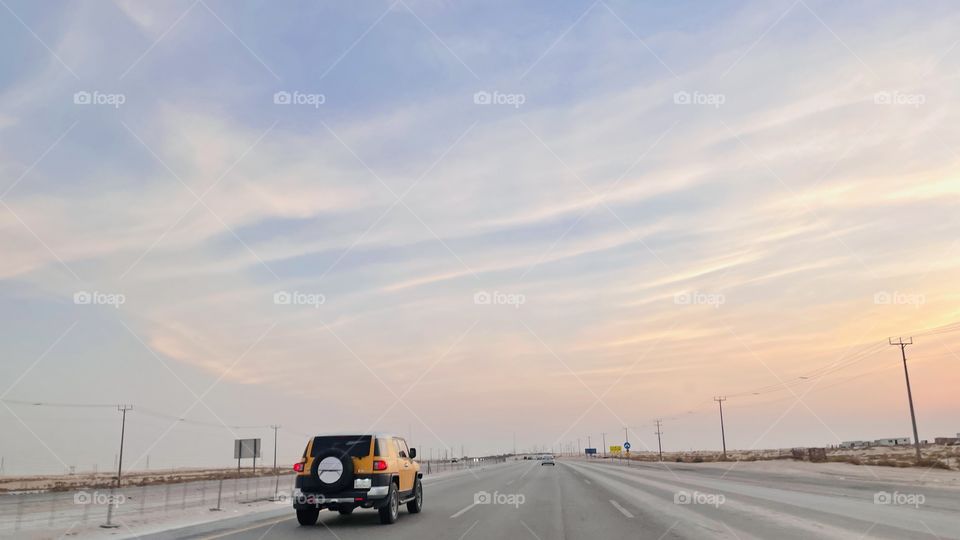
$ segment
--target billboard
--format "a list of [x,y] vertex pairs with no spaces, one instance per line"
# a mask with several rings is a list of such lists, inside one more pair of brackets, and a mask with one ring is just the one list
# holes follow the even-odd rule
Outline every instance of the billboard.
[[234,449],[234,459],[261,458],[261,439],[257,438],[258,439],[239,439],[235,440]]
[[611,454],[617,454],[621,453],[622,449],[622,447],[618,445],[611,445],[609,448]]
[[585,454],[588,455],[593,455],[597,454],[597,449],[595,448],[585,448]]

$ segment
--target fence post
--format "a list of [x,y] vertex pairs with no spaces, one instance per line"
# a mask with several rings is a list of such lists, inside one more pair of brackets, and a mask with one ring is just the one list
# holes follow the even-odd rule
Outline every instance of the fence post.
[[222,488],[223,486],[223,479],[222,476],[219,480],[217,500],[217,504],[216,508],[211,508],[210,511],[221,511]]

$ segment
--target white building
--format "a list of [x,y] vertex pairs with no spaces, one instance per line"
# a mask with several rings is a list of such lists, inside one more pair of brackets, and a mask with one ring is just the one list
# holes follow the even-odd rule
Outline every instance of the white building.
[[888,446],[907,445],[911,444],[911,439],[908,437],[904,437],[900,438],[888,438],[875,440],[873,444],[880,446]]

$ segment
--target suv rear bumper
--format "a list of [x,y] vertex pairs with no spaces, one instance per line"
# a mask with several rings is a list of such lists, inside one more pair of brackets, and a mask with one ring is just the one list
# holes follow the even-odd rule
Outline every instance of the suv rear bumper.
[[391,481],[391,475],[385,474],[371,474],[369,475],[356,475],[353,479],[371,479],[371,487],[366,489],[352,489],[326,494],[321,493],[314,486],[311,478],[306,476],[296,478],[293,496],[293,505],[294,509],[309,508],[328,508],[343,505],[370,507],[381,504],[388,494]]

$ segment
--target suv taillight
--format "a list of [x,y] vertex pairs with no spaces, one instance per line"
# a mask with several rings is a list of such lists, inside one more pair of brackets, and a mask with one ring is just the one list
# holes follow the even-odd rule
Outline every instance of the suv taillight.
[[386,461],[380,460],[374,460],[373,465],[373,470],[378,471],[382,471],[387,469],[388,467]]
[[293,465],[293,470],[298,473],[303,472],[304,468],[304,462],[300,462]]

